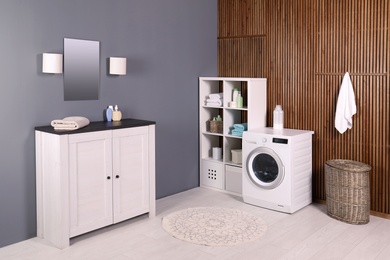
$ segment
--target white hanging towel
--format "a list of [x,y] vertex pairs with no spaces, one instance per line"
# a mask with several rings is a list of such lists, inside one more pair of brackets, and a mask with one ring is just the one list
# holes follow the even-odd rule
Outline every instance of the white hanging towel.
[[352,129],[352,117],[356,112],[356,106],[354,92],[351,80],[348,71],[344,76],[339,92],[336,109],[335,118],[335,128],[342,134],[348,129]]

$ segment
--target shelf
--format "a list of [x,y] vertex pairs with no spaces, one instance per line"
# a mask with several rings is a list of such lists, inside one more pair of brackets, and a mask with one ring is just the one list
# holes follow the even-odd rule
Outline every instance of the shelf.
[[242,163],[238,164],[231,161],[227,161],[226,160],[225,165],[235,166],[238,167],[242,167]]
[[228,138],[242,139],[242,137],[229,134],[228,134],[226,135],[224,136]]
[[227,110],[235,110],[244,111],[248,111],[248,108],[246,107],[240,108],[226,107],[224,108]]
[[211,157],[206,157],[201,159],[205,160],[218,163],[223,163],[223,160],[222,159],[218,160]]
[[202,132],[202,134],[206,135],[221,136],[222,138],[223,134],[221,133],[214,133],[206,131],[207,132]]
[[[266,109],[267,93],[266,88],[267,80],[259,78],[207,77],[199,77],[199,133],[200,163],[200,186],[209,187],[227,192],[234,186],[241,187],[241,182],[240,174],[229,172],[228,168],[235,168],[234,170],[239,172],[242,167],[242,163],[233,163],[232,158],[232,150],[238,150],[242,149],[242,136],[230,135],[234,124],[239,124],[246,123],[249,130],[266,126]],[[207,121],[219,115],[223,118],[223,133],[215,133],[209,132],[209,128]],[[233,95],[233,91],[236,87],[240,91],[243,98],[243,108],[228,107],[228,103],[232,101]],[[216,94],[222,92],[223,100],[223,106],[218,107],[206,105],[205,100],[212,94]],[[222,160],[216,160],[212,158],[212,147],[222,147]]]
[[212,106],[202,105],[203,108],[220,109],[221,109],[225,108],[222,106],[216,107],[218,106]]
[[248,108],[246,107],[238,108],[228,107],[224,107],[222,106],[218,107],[210,106],[202,105],[203,108],[210,109],[218,109],[233,110],[244,111],[248,111]]

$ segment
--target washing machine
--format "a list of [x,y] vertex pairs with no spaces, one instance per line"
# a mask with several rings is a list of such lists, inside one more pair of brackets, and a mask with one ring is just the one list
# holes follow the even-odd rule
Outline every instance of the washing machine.
[[244,132],[242,142],[243,164],[242,193],[244,202],[253,205],[269,209],[287,213],[293,213],[312,202],[312,136],[314,132],[310,131],[291,129],[285,129],[277,130],[267,127]]

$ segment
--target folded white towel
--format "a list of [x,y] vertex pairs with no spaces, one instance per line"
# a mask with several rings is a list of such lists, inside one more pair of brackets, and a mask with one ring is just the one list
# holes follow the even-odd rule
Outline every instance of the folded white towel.
[[214,93],[209,95],[209,99],[222,99],[223,97],[223,93]]
[[90,121],[87,118],[79,116],[74,116],[70,117],[67,117],[60,120],[61,119],[51,121],[51,126],[53,126],[55,130],[75,130],[84,127],[88,125]]
[[351,80],[348,71],[344,76],[339,92],[336,109],[335,118],[335,128],[342,134],[348,129],[352,129],[352,117],[356,112],[356,106],[354,92]]
[[223,104],[223,100],[221,99],[206,99],[206,106],[222,106]]
[[209,103],[207,104],[206,105],[206,106],[211,107],[222,107],[222,105],[215,103]]
[[223,102],[223,99],[206,99],[206,102],[213,103],[219,103]]

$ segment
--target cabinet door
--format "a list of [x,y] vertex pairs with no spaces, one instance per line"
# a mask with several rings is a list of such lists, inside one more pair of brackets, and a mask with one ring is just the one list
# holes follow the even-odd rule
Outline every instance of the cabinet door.
[[145,213],[149,211],[149,191],[148,146],[148,126],[123,129],[113,131],[113,175],[114,179],[113,183],[114,207],[114,223]]
[[113,223],[112,213],[112,131],[101,131],[88,133],[69,135],[69,154],[70,172],[69,176],[70,188],[70,236],[72,237]]

